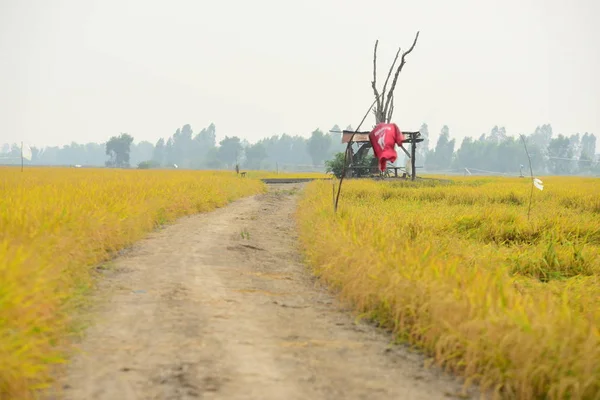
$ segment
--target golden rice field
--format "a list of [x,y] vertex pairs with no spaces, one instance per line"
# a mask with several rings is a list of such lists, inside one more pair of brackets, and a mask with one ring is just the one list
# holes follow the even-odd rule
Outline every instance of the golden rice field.
[[259,180],[241,179],[231,172],[171,171],[47,168],[27,168],[23,173],[17,168],[0,168],[0,315],[0,398],[26,398],[37,388],[43,387],[47,382],[52,364],[63,362],[64,351],[73,328],[69,317],[87,289],[91,287],[97,265],[159,226],[181,216],[212,210],[240,197],[266,191],[265,186]]
[[332,181],[313,182],[308,185],[297,212],[301,241],[307,258],[316,273],[364,315],[393,330],[398,340],[416,345],[425,351],[438,363],[467,378],[466,384],[477,383],[488,393],[511,399],[600,399],[600,179],[567,177],[543,177],[544,191],[534,190],[530,221],[527,216],[531,179],[507,178],[458,177],[449,182],[430,180],[406,182],[345,181],[337,216],[332,211]]

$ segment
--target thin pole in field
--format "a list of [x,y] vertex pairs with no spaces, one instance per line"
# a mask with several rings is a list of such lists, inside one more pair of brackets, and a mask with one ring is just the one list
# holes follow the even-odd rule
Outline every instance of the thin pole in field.
[[342,173],[339,184],[337,194],[334,205],[334,213],[337,212],[340,193],[343,180],[346,174],[347,155],[349,151],[353,139],[355,135],[359,130],[362,125],[375,104],[379,100],[380,94],[370,106],[367,112],[358,126],[355,130],[348,142],[346,150],[344,156],[344,161]]
[[[530,156],[527,149],[525,139],[523,135],[521,134],[520,136],[524,146],[528,159],[530,171],[532,181],[532,183],[534,178],[533,175],[532,166]],[[532,184],[531,186],[531,190],[529,202],[528,211],[528,219],[529,221],[533,193],[533,189],[534,185]]]

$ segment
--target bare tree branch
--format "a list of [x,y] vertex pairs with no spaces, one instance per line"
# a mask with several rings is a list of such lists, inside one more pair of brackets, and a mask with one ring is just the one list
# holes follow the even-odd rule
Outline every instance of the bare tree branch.
[[388,113],[386,117],[386,123],[390,123],[391,119],[394,109],[394,96],[392,92],[390,105]]
[[[383,101],[383,98],[380,99],[380,95],[376,87],[376,60],[377,54],[378,40],[377,40],[374,47],[373,69],[373,77],[372,86],[376,99],[377,105],[376,109],[379,110],[381,109]],[[377,119],[377,115],[376,113],[376,117]]]
[[399,47],[394,60],[390,68],[385,82],[383,88],[382,93],[385,93],[386,89],[389,79],[393,72],[394,67],[396,63],[401,50],[401,48]]
[[391,119],[391,113],[388,113],[389,106],[390,102],[393,97],[392,96],[396,86],[398,77],[406,62],[406,56],[411,53],[416,45],[419,35],[419,30],[416,35],[412,45],[407,51],[402,54],[401,62],[396,71],[392,85],[389,90],[383,111],[383,114],[387,116]]

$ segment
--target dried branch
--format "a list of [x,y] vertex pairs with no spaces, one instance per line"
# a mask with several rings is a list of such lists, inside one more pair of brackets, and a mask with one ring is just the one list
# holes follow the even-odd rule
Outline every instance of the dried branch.
[[388,113],[386,117],[386,123],[390,123],[391,119],[394,109],[394,96],[392,92],[390,106]]
[[416,45],[419,35],[419,30],[416,35],[412,45],[407,51],[402,54],[401,62],[396,71],[392,85],[388,93],[387,98],[383,112],[384,115],[390,115],[390,119],[392,114],[388,114],[388,110],[391,99],[396,86],[398,77],[406,62],[406,56],[411,53]]
[[399,47],[394,60],[390,68],[385,82],[383,88],[382,93],[385,93],[386,89],[389,79],[392,74],[397,61],[399,55],[401,50],[401,48]]
[[[532,182],[534,178],[532,168],[531,159],[526,145],[525,138],[521,133],[520,137],[524,145],[527,156],[528,157],[531,176]],[[533,194],[533,185],[532,183],[531,189],[529,202],[528,213],[528,221],[530,217],[530,215],[532,198]]]
[[380,99],[380,95],[376,87],[376,60],[377,54],[378,40],[377,40],[374,47],[373,69],[373,77],[372,86],[376,100],[377,106],[376,110],[380,110],[382,106],[383,98]]

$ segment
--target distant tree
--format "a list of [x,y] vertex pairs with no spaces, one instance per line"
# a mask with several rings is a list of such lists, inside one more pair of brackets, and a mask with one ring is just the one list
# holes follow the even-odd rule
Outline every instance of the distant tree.
[[[44,148],[42,152],[38,156],[37,163],[47,165],[56,165],[60,164],[60,148],[54,146]],[[98,165],[105,165],[106,158],[105,149],[105,145],[100,148],[99,155],[100,155]]]
[[340,127],[336,123],[330,130],[329,135],[331,139],[331,142],[329,151],[328,158],[334,157],[336,153],[345,151],[346,145],[342,143],[342,131]]
[[465,137],[462,142],[460,148],[456,151],[453,166],[458,169],[469,168],[480,168],[479,165],[480,158],[478,152],[483,143],[482,141],[475,141],[470,137]]
[[536,127],[536,128],[533,134],[529,135],[527,139],[528,146],[532,154],[532,163],[536,163],[538,169],[545,171],[549,169],[548,160],[548,147],[552,138],[553,134],[552,126],[549,123]]
[[20,158],[21,154],[21,146],[16,143],[13,143],[11,147],[10,154],[11,157],[16,158]]
[[138,164],[138,169],[145,169],[156,168],[160,166],[157,162],[152,160],[147,160],[149,161],[143,161],[139,163]]
[[496,145],[507,139],[506,131],[504,127],[498,127],[497,125],[492,128],[489,135],[486,138],[487,141]]
[[71,144],[65,145],[61,148],[61,158],[64,164],[68,165],[83,164],[85,163],[85,147],[81,145],[71,141]]
[[571,135],[569,138],[569,150],[573,157],[579,157],[581,152],[581,137],[579,133],[578,133]]
[[[106,143],[98,143],[90,142],[85,145],[85,160],[83,163],[84,165],[95,166],[101,166],[105,164],[105,158],[106,156],[105,151]],[[47,154],[43,151],[40,155],[40,161]]]
[[129,167],[130,151],[130,146],[133,141],[133,137],[126,133],[121,133],[118,137],[114,136],[106,143],[106,153],[110,158],[110,160],[106,162],[107,166],[119,167],[120,168],[125,167]]
[[558,137],[551,140],[548,146],[548,150],[550,171],[554,174],[561,175],[570,174],[572,171],[572,164],[570,159],[573,157],[572,150],[569,142],[569,138],[561,134]]
[[[207,168],[205,167],[215,168],[208,166],[208,153],[216,149],[216,130],[215,126],[212,122],[207,128],[203,128],[192,140],[189,156],[191,161],[191,166],[195,168]],[[213,161],[212,165],[214,165]]]
[[307,145],[307,149],[310,156],[314,165],[318,165],[322,164],[329,154],[329,150],[331,145],[331,137],[323,133],[320,129],[316,129],[316,130],[312,132],[311,136],[308,140]]
[[223,162],[220,160],[219,155],[219,148],[215,147],[214,147],[210,149],[209,150],[206,155],[205,164],[206,167],[212,169],[219,169],[223,167]]
[[311,159],[307,150],[307,139],[298,135],[292,136],[284,133],[280,136],[276,135],[263,139],[258,142],[264,145],[267,153],[267,158],[264,164],[270,168],[275,168],[277,163],[281,169],[284,164],[311,164]]
[[582,149],[581,144],[581,137],[579,133],[575,133],[569,137],[569,153],[572,159],[569,163],[570,165],[569,167],[570,173],[577,173],[579,166],[580,162],[579,161],[581,154]]
[[194,148],[192,147],[193,141],[192,137],[193,131],[190,124],[185,124],[181,129],[177,129],[173,137],[173,155],[172,162],[182,166],[189,167],[191,166],[191,161],[194,156],[192,153]]
[[262,143],[256,143],[256,144],[248,146],[245,150],[246,163],[246,167],[250,169],[261,169],[263,163],[268,157],[265,145]]
[[587,132],[582,136],[581,141],[581,155],[585,154],[588,158],[593,158],[596,152],[596,138],[594,134],[588,134]]
[[237,163],[243,149],[242,147],[240,138],[236,136],[230,137],[226,136],[219,144],[218,155],[220,161],[224,163],[227,167],[231,167]]
[[165,142],[163,138],[160,138],[157,142],[154,148],[152,157],[152,161],[158,164],[159,165],[163,165],[165,161],[165,155],[166,147]]
[[0,163],[5,164],[20,164],[21,160],[21,148],[20,144],[13,143],[12,145],[4,144],[2,148]]
[[[249,168],[275,168],[277,163],[280,170],[301,169],[309,164],[320,165],[328,159],[327,166],[332,173],[339,153],[345,149],[339,133],[324,133],[317,129],[309,139],[298,135],[283,134],[266,137],[253,144],[239,138],[228,138],[218,147],[216,141],[215,125],[211,124],[195,135],[190,124],[185,124],[170,137],[158,140],[154,146],[148,142],[133,143],[133,139],[123,142],[130,135],[124,134],[102,143],[71,143],[67,145],[39,148],[32,146],[32,160],[27,164],[38,165],[101,165],[118,166],[135,165],[139,168],[150,168],[156,165],[176,165],[198,168],[218,169],[238,163]],[[504,127],[495,126],[488,132],[472,138],[465,138],[455,152],[455,141],[451,139],[449,129],[445,126],[435,147],[431,150],[427,123],[422,123],[420,130],[424,141],[417,146],[417,162],[428,170],[449,168],[458,169],[466,167],[497,172],[518,173],[520,164],[527,165],[527,159],[519,137],[507,136]],[[538,126],[526,139],[534,174],[600,174],[600,164],[596,154],[596,136],[589,133],[564,134],[554,139],[551,125],[547,124]],[[0,164],[20,164],[20,142],[0,145]],[[403,153],[399,152],[398,164],[402,165]],[[339,131],[339,125],[334,125],[331,130]],[[352,131],[353,127],[349,126],[345,129]]]
[[586,132],[581,139],[581,148],[578,165],[579,172],[591,172],[593,168],[595,154],[596,144],[596,138],[594,134],[589,134]]
[[202,156],[203,156],[207,153],[209,149],[216,147],[216,130],[215,126],[212,122],[207,128],[203,128],[200,132],[194,139]]
[[578,172],[583,173],[587,173],[591,171],[593,166],[593,159],[585,153],[582,152],[579,158],[577,168],[578,166]]
[[422,165],[427,156],[429,148],[429,134],[428,125],[424,122],[419,129],[421,136],[424,140],[417,144],[416,153],[417,151],[416,158],[418,164]]
[[164,155],[165,153],[165,164],[168,166],[172,166],[175,162],[176,164],[177,157],[176,150],[174,144],[174,139],[171,137],[169,137],[166,143],[165,148]]
[[434,151],[429,153],[426,161],[428,168],[439,170],[447,169],[450,168],[453,158],[455,143],[455,139],[450,140],[450,135],[448,126],[444,125],[442,129]]
[[146,141],[142,141],[138,143],[132,143],[131,150],[130,160],[131,164],[137,164],[143,161],[146,161],[152,159],[154,148],[153,143]]

